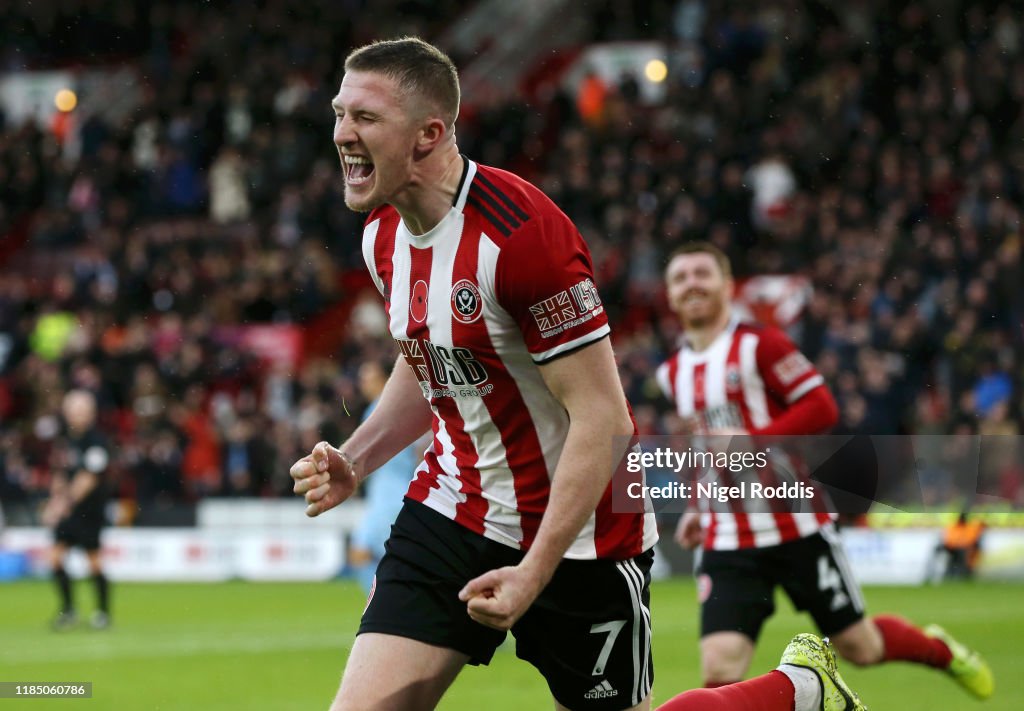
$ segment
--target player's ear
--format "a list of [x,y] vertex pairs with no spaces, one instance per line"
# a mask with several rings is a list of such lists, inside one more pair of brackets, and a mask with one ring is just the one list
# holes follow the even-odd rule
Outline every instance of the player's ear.
[[447,126],[443,120],[438,117],[427,117],[422,124],[417,139],[417,148],[424,152],[428,152],[432,150],[443,141],[447,133]]

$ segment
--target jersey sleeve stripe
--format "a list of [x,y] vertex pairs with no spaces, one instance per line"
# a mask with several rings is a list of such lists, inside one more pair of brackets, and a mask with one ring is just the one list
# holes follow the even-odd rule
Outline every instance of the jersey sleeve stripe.
[[512,231],[488,210],[489,209],[476,197],[475,193],[471,193],[467,199],[467,203],[471,205],[492,225],[505,237],[509,237]]
[[493,183],[481,173],[477,177],[480,183],[485,186],[496,196],[513,212],[517,215],[520,220],[525,222],[529,219],[529,215],[515,203]]
[[530,355],[539,366],[557,358],[568,354],[585,346],[597,341],[606,336],[610,333],[610,326],[606,324],[596,330],[565,343],[537,354]]
[[482,200],[488,204],[494,213],[510,226],[514,230],[521,226],[523,222],[512,215],[493,197],[487,192],[478,186],[475,185],[471,190],[471,196],[478,200]]
[[806,380],[791,391],[786,398],[788,403],[793,403],[815,388],[825,383],[824,378],[819,373]]

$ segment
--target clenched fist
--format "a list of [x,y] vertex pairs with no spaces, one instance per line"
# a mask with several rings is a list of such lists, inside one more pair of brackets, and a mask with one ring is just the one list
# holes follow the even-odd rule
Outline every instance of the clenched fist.
[[290,469],[290,474],[294,481],[293,491],[297,494],[304,495],[307,503],[306,516],[314,517],[336,506],[350,497],[357,487],[359,480],[353,468],[354,462],[327,442],[319,442],[313,449],[311,454],[296,461]]

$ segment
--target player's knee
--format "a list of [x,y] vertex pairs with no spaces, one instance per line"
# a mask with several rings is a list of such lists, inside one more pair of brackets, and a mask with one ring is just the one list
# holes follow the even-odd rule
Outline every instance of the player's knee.
[[742,680],[745,674],[753,653],[753,642],[739,633],[728,632],[710,635],[704,638],[701,643],[702,670],[705,684],[715,686],[732,683]]
[[884,649],[867,635],[860,636],[843,638],[839,637],[832,640],[833,645],[838,653],[844,660],[857,666],[869,666],[881,662]]
[[428,711],[435,708],[448,685],[436,677],[426,679],[408,679],[397,684],[390,684],[380,679],[372,680],[368,683],[348,683],[350,679],[344,680],[331,706],[329,711],[379,711],[383,709],[401,709],[405,711]]
[[739,682],[743,679],[743,674],[739,672],[734,667],[722,666],[717,667],[705,667],[703,678],[704,687],[715,688]]
[[67,548],[62,544],[58,543],[51,548],[49,554],[51,566],[54,570],[63,567],[65,558],[67,553]]
[[862,647],[837,648],[839,655],[846,661],[856,666],[863,667],[876,664],[879,660],[869,653],[869,651]]
[[703,678],[705,685],[712,685],[716,686],[740,681],[744,677],[746,663],[745,658],[742,654],[719,649],[705,654],[702,663]]

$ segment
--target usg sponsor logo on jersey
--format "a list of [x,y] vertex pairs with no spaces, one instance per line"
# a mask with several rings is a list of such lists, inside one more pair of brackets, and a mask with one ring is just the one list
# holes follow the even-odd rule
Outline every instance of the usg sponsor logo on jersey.
[[549,338],[591,320],[605,310],[596,288],[590,279],[586,279],[548,299],[530,306],[530,311],[543,338]]
[[597,289],[592,280],[588,278],[574,285],[570,290],[578,307],[579,313],[584,313],[595,310],[602,306],[602,302]]
[[710,432],[715,430],[745,427],[741,409],[733,401],[724,404],[707,408],[700,416],[703,432]]
[[494,388],[493,383],[480,388],[487,380],[489,376],[483,365],[474,356],[470,350],[462,347],[448,347],[435,344],[425,339],[396,339],[402,354],[420,382],[425,397],[478,397],[490,394]]
[[467,279],[462,279],[453,286],[451,293],[451,299],[452,311],[455,318],[462,323],[467,324],[474,322],[479,318],[482,312],[482,303],[477,286]]
[[597,699],[610,698],[618,695],[618,691],[611,686],[607,680],[604,680],[589,691],[584,696],[585,699]]

